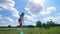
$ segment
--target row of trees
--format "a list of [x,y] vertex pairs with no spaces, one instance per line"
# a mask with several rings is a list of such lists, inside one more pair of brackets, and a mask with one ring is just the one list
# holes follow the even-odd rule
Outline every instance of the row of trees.
[[[25,26],[25,25],[22,27],[28,28],[32,28],[36,27],[48,29],[51,27],[60,27],[60,24],[56,24],[56,23],[52,21],[48,21],[45,23],[40,22],[42,21],[37,21],[36,24],[36,26],[30,25]],[[8,27],[12,27],[11,25],[8,25]],[[16,28],[17,28],[17,26],[15,27]],[[13,28],[14,28],[14,27],[13,27]]]
[[32,28],[36,27],[48,29],[51,27],[60,27],[60,24],[58,24],[52,21],[48,21],[45,23],[40,22],[42,21],[37,21],[36,24],[36,26],[31,25],[23,26],[24,27]]
[[36,27],[38,27],[48,29],[51,27],[60,27],[60,24],[56,24],[55,22],[51,21],[47,21],[47,23],[42,23],[41,21],[37,21],[36,23]]

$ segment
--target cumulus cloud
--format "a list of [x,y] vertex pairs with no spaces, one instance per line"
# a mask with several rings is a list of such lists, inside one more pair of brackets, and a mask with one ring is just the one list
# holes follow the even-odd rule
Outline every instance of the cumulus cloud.
[[47,17],[42,20],[48,21],[52,21],[58,23],[60,23],[60,16],[56,16],[58,17]]
[[44,1],[42,0],[29,0],[27,6],[26,4],[25,10],[27,10],[29,14],[30,14],[35,17],[41,16],[44,15],[50,14],[54,11],[56,11],[56,8],[53,6],[45,8],[44,3]]
[[11,10],[13,16],[18,17],[18,13],[19,13],[15,7],[14,9],[14,4],[16,3],[12,0],[0,0],[0,10],[4,9],[7,10]]
[[29,20],[33,20],[33,18],[31,16],[27,15],[23,16]]
[[18,16],[19,12],[17,11],[18,10],[14,8],[10,8],[11,12],[12,12],[12,16],[19,17],[19,14]]
[[60,24],[60,16],[55,17],[57,18],[57,23]]
[[23,25],[34,25],[35,26],[37,24],[33,23],[32,23],[28,21],[24,21]]
[[52,7],[48,7],[46,10],[49,15],[50,13],[56,11],[56,9],[53,5]]
[[5,22],[13,23],[15,21],[9,17],[4,17],[6,18],[2,17],[1,16],[0,22],[7,23]]
[[0,26],[6,26],[11,25],[9,24],[14,22],[14,20],[12,18],[8,17],[2,17],[2,15],[0,15]]
[[7,9],[11,7],[14,7],[15,2],[12,0],[0,0],[0,7],[5,8],[3,9]]
[[15,21],[11,18],[9,17],[5,18],[7,19],[7,21],[12,23],[13,22]]
[[31,0],[29,1],[28,2],[28,3],[25,8],[25,10],[26,10],[35,15],[39,15],[39,11],[40,13],[43,9],[43,1],[41,0]]
[[47,17],[45,18],[44,19],[44,20],[49,21],[54,21],[58,20],[54,17]]
[[24,17],[28,20],[37,21],[36,18],[35,20],[33,16],[26,15]]
[[25,25],[30,25],[31,23],[27,21],[26,21],[22,24]]
[[52,6],[53,7],[49,7],[48,6],[47,11],[56,11],[56,8]]
[[56,11],[56,8],[53,6],[46,8],[45,10],[40,12],[40,15],[45,15],[50,14]]

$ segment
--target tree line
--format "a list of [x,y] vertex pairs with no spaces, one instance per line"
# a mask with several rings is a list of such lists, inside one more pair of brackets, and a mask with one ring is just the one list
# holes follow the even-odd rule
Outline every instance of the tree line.
[[60,24],[58,24],[52,21],[48,21],[45,23],[40,22],[42,21],[37,21],[36,23],[36,27],[48,29],[51,27],[60,27]]

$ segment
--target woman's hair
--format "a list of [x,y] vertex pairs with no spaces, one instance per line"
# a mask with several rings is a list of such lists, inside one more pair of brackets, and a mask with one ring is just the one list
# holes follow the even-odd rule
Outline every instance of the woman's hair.
[[24,12],[22,12],[20,16],[20,18],[23,18],[24,16]]
[[21,12],[23,13],[19,16],[24,16],[24,12]]

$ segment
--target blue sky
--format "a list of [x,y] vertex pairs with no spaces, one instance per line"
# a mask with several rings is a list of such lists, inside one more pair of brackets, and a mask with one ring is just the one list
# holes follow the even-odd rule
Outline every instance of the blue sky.
[[51,21],[51,20],[59,24],[60,24],[60,0],[0,0],[0,26],[9,26],[7,25],[15,26],[19,25],[18,20],[19,16],[23,11],[25,13],[24,17],[24,21],[23,25],[36,25],[36,21],[41,21],[42,23],[46,23],[47,21]]

